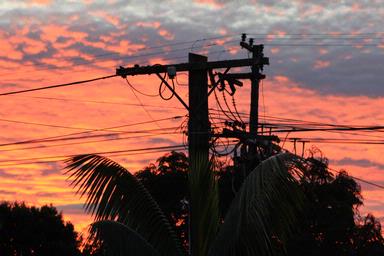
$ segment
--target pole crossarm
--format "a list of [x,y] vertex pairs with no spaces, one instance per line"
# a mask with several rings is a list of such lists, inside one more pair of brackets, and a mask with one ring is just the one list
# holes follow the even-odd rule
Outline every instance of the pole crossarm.
[[182,63],[176,64],[158,65],[154,65],[142,66],[136,65],[132,67],[124,68],[126,67],[120,67],[116,69],[116,75],[124,78],[128,76],[142,75],[147,74],[147,75],[167,72],[169,67],[173,67],[179,72],[184,71],[199,70],[214,69],[232,67],[237,67],[250,66],[269,63],[269,59],[264,57],[265,58],[257,59],[248,58],[246,59],[238,59],[230,60],[216,61],[200,63]]
[[221,134],[211,134],[212,137],[234,138],[237,138],[241,140],[255,139],[258,141],[273,141],[278,142],[280,141],[278,136],[272,135],[260,135],[252,134],[248,132],[240,131],[233,131],[226,129],[225,128]]

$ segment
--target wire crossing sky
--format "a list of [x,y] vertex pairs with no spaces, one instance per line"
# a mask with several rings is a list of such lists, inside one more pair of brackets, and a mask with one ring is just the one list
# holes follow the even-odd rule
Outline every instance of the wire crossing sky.
[[[156,76],[129,76],[130,87],[122,78],[115,78],[116,68],[162,64],[187,63],[189,52],[207,56],[209,61],[248,58],[248,53],[239,46],[241,34],[245,33],[257,44],[264,44],[264,51],[271,64],[263,69],[266,76],[260,92],[260,132],[280,136],[279,145],[302,156],[318,147],[329,160],[331,168],[337,171],[344,169],[355,177],[377,185],[376,187],[362,183],[364,202],[363,213],[371,212],[383,221],[384,215],[384,194],[380,186],[384,186],[384,161],[382,157],[384,134],[384,88],[382,84],[384,61],[384,31],[382,27],[384,7],[381,1],[287,1],[252,1],[204,0],[168,1],[117,0],[105,1],[89,0],[85,1],[26,0],[0,2],[0,97],[0,200],[22,200],[29,204],[39,205],[52,203],[62,209],[66,219],[73,221],[77,230],[82,230],[91,219],[81,209],[82,200],[73,193],[61,172],[64,157],[89,152],[104,153],[134,172],[145,167],[170,150],[186,150],[187,115],[185,108],[174,98],[164,102],[159,95],[168,98],[172,94],[167,90],[159,92],[160,82]],[[247,81],[232,97],[225,92],[218,92],[209,96],[210,119],[214,133],[222,131],[228,121],[249,123],[250,85]],[[179,72],[174,82],[175,89],[184,101],[188,102],[188,72]],[[232,149],[236,142],[217,139],[217,151],[224,154]],[[239,68],[230,72],[251,72],[245,68]]]

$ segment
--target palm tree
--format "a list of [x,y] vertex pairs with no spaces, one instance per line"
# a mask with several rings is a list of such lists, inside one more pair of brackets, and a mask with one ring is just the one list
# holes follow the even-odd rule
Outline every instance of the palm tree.
[[116,162],[104,157],[90,154],[74,156],[67,160],[67,172],[72,184],[80,195],[86,197],[85,209],[95,216],[95,221],[90,227],[90,239],[100,243],[107,255],[192,255],[196,256],[233,255],[272,255],[277,251],[282,251],[284,242],[294,229],[297,217],[303,204],[303,196],[298,186],[297,177],[302,175],[299,167],[297,169],[297,160],[293,155],[285,153],[274,156],[264,161],[248,175],[233,201],[224,220],[220,220],[219,213],[219,200],[217,184],[209,163],[197,155],[190,164],[190,170],[188,175],[190,216],[189,231],[189,252],[185,251],[169,222],[159,206],[144,186],[127,170]]

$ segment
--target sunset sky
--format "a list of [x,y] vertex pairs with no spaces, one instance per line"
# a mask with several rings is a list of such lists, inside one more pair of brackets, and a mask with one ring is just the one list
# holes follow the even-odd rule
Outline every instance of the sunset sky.
[[[301,0],[265,1],[221,1],[207,0],[185,1],[116,1],[60,1],[36,0],[32,1],[0,1],[0,93],[34,88],[111,75],[115,74],[115,69],[120,66],[186,63],[190,52],[207,55],[210,60],[246,58],[249,54],[239,46],[241,32],[255,39],[255,44],[265,44],[264,52],[270,59],[270,65],[265,67],[266,78],[260,89],[260,122],[273,122],[276,117],[350,126],[365,126],[384,125],[384,31],[382,27],[384,8],[382,1],[305,1]],[[72,221],[78,231],[83,231],[91,218],[83,212],[81,199],[72,190],[62,170],[66,156],[83,153],[110,152],[105,155],[120,163],[132,172],[138,171],[168,151],[159,149],[140,151],[135,150],[180,145],[186,143],[182,132],[185,126],[187,112],[175,98],[165,102],[158,95],[160,82],[157,76],[128,76],[130,84],[140,92],[154,96],[150,97],[133,91],[124,79],[119,77],[78,85],[12,95],[0,96],[0,200],[23,201],[31,205],[53,204],[61,210],[66,220]],[[384,186],[384,135],[383,131],[279,133],[286,149],[294,151],[293,138],[318,138],[369,141],[377,144],[305,143],[305,151],[315,145],[329,158],[331,168],[338,170],[345,169],[353,176]],[[363,214],[370,212],[384,221],[384,190],[361,182],[364,205],[360,210]],[[235,94],[235,104],[246,122],[249,111],[250,87],[247,81]],[[177,73],[176,91],[188,102],[187,73]],[[212,96],[210,102],[212,108],[218,108]],[[297,144],[297,153],[302,154],[302,144]],[[233,111],[232,99],[228,96],[228,102]],[[223,105],[221,93],[219,99]]]

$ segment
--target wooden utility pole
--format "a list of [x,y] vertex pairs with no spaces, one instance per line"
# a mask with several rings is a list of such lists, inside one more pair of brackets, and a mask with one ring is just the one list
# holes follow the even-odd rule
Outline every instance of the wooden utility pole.
[[269,59],[264,57],[263,51],[264,47],[263,45],[253,45],[253,39],[250,39],[248,44],[245,41],[246,37],[243,33],[242,39],[241,46],[249,51],[252,55],[252,59],[254,63],[251,67],[252,72],[251,79],[251,97],[250,106],[249,129],[250,136],[254,136],[254,143],[248,145],[248,153],[247,158],[250,160],[247,164],[247,168],[252,170],[258,163],[254,161],[257,155],[257,144],[259,120],[259,86],[260,80],[265,78],[265,76],[259,72],[263,69],[263,65],[269,65]]
[[[121,67],[116,70],[116,74],[124,78],[128,76],[155,74],[189,112],[188,133],[188,148],[191,172],[190,173],[194,179],[199,185],[198,192],[210,191],[213,185],[206,181],[210,174],[209,162],[210,138],[235,138],[239,140],[235,148],[235,153],[238,145],[242,145],[241,150],[242,158],[247,159],[242,162],[242,170],[246,170],[255,163],[251,158],[256,156],[257,148],[257,143],[279,139],[275,136],[266,136],[257,134],[258,122],[258,99],[259,81],[265,77],[259,72],[263,66],[269,63],[268,58],[264,58],[261,45],[253,45],[253,42],[245,43],[245,34],[240,45],[252,53],[252,58],[217,61],[209,62],[206,56],[189,53],[189,63],[183,63],[164,65],[141,66],[137,65],[127,68]],[[214,90],[225,91],[232,96],[236,93],[236,88],[244,85],[239,79],[251,79],[251,111],[249,132],[246,131],[246,125],[234,119],[232,130],[223,129],[222,133],[213,134],[210,127],[208,112],[208,97]],[[189,71],[189,105],[178,94],[175,87],[170,85],[161,73],[165,73],[171,81],[179,71]],[[193,223],[200,218],[205,218],[207,214],[213,214],[204,210],[208,208],[200,194],[190,191],[189,222]],[[211,235],[205,233],[205,227],[199,226],[198,228],[190,231],[189,236],[192,253],[206,250],[202,237]],[[232,67],[252,67],[252,73],[228,73]],[[208,73],[210,80],[211,87],[208,93]],[[246,178],[246,171],[241,179]],[[224,72],[214,69],[225,69]],[[192,171],[197,169],[199,172]]]
[[[208,161],[209,157],[209,146],[210,126],[208,118],[208,83],[207,70],[203,69],[197,70],[189,70],[189,113],[188,136],[189,155],[192,159],[194,155],[199,154],[199,158],[204,157],[200,160],[204,160]],[[189,64],[203,64],[207,63],[207,57],[205,56],[189,53]]]
[[[116,70],[116,74],[124,78],[128,76],[155,74],[189,112],[188,135],[188,148],[190,160],[199,153],[199,158],[209,159],[210,138],[215,137],[238,138],[243,147],[249,150],[242,150],[242,158],[249,162],[254,162],[251,160],[257,157],[257,150],[258,144],[268,141],[279,139],[272,136],[258,135],[258,112],[259,90],[259,81],[266,77],[259,72],[263,69],[263,65],[269,65],[269,59],[263,56],[263,45],[253,45],[253,39],[245,43],[246,35],[243,35],[240,46],[246,49],[252,54],[252,58],[215,61],[209,62],[206,56],[189,53],[189,63],[182,63],[163,65],[154,65],[142,66],[136,65],[127,68],[121,67]],[[251,103],[250,110],[249,131],[227,131],[220,134],[212,134],[211,131],[208,116],[208,96],[215,90],[225,90],[234,96],[236,90],[236,86],[240,87],[244,84],[237,79],[251,79]],[[179,96],[174,87],[168,84],[162,73],[166,73],[170,79],[173,79],[176,73],[182,71],[189,71],[189,105]],[[252,73],[228,73],[232,67],[245,67],[251,67]],[[208,73],[212,87],[209,92],[207,83]],[[223,73],[220,72],[214,73],[215,69],[226,69]],[[252,165],[247,164],[245,169],[252,169]]]

